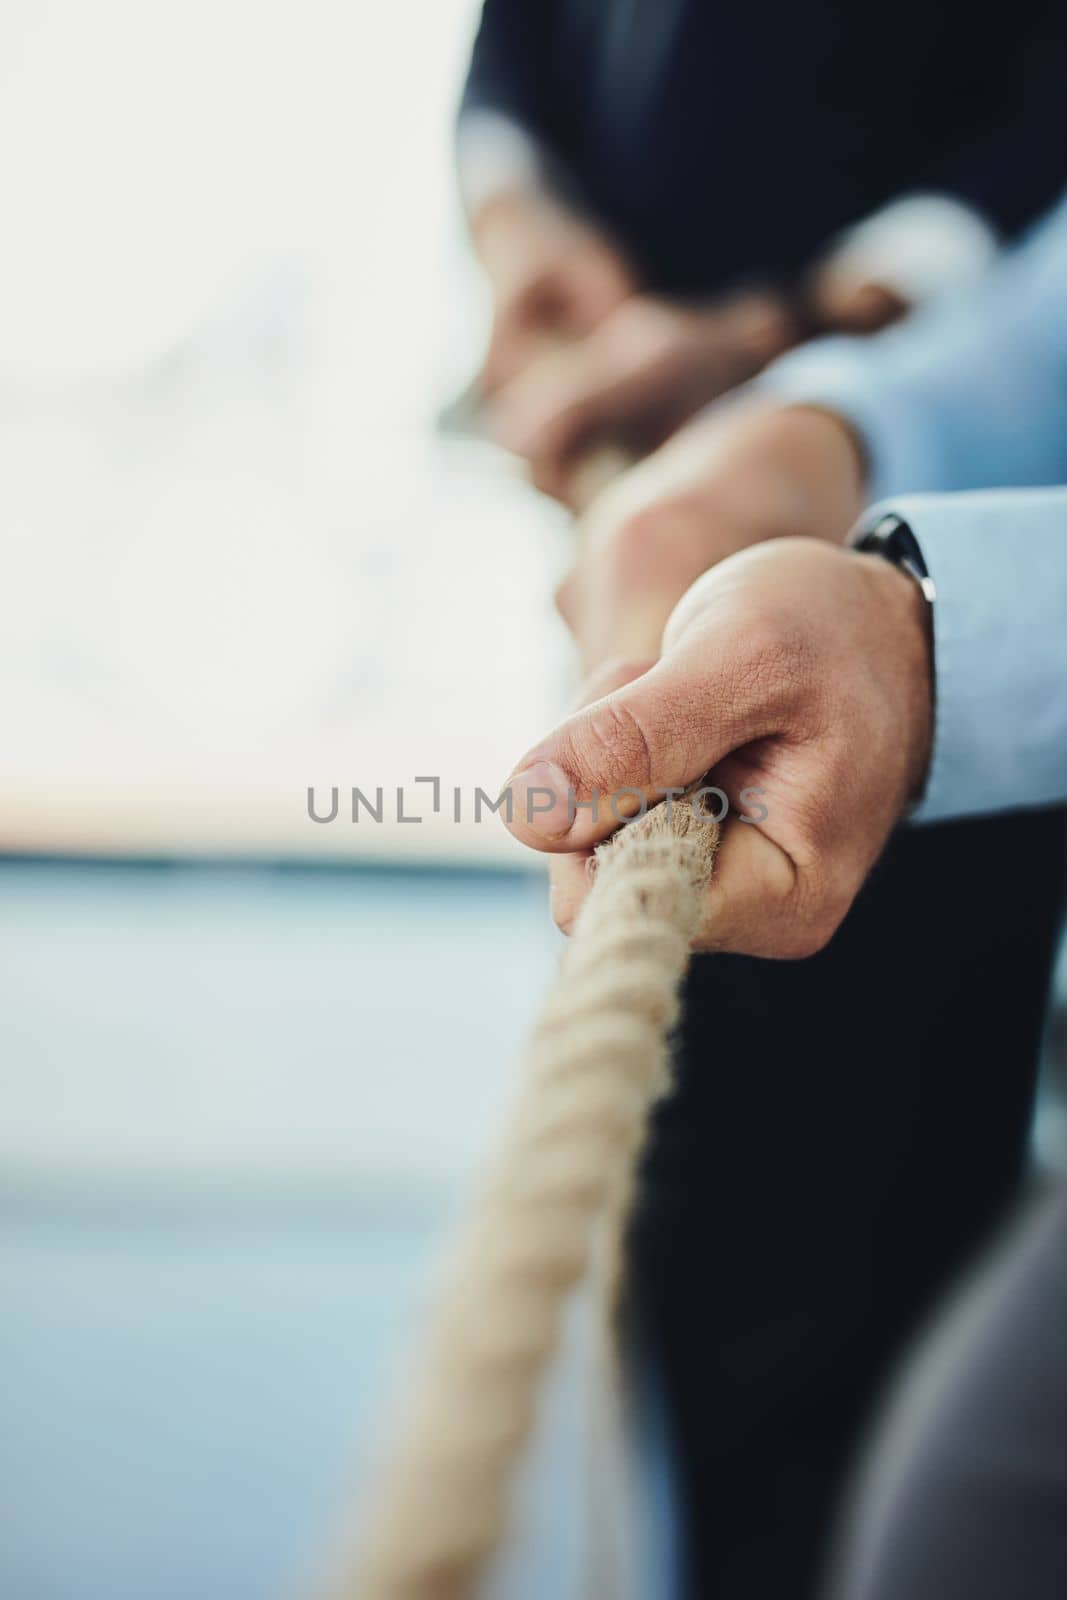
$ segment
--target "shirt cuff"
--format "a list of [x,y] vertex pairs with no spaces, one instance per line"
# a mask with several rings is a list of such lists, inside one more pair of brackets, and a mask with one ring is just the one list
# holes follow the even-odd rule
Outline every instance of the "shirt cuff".
[[932,754],[925,789],[911,820],[921,822],[1055,804],[1067,799],[1067,612],[1067,490],[1005,490],[937,496],[899,496],[874,508],[864,520],[864,528],[890,512],[906,521],[917,539],[937,593],[933,609],[935,702]]
[[865,451],[870,496],[874,501],[899,492],[934,492],[953,486],[944,481],[944,455],[909,389],[887,380],[880,357],[883,340],[894,336],[884,335],[879,339],[840,336],[804,344],[772,365],[750,387],[754,393],[771,397],[784,404],[810,406],[841,415],[859,436]]
[[463,113],[458,127],[456,148],[461,196],[468,216],[474,217],[492,200],[506,193],[537,189],[545,183],[546,163],[536,141],[518,124],[503,114],[491,110],[473,109]]
[[994,228],[975,210],[955,197],[936,193],[917,193],[901,197],[842,233],[831,245],[822,266],[857,281],[877,283],[895,291],[906,303],[914,306],[981,276],[990,268],[999,250]]
[[[930,413],[927,391],[939,370],[927,371],[930,342],[923,337],[921,320],[917,316],[876,337],[834,336],[804,344],[775,363],[755,382],[755,389],[784,403],[814,406],[843,415],[860,437],[866,450],[872,499],[902,492],[938,492],[961,487],[954,452],[946,444],[946,434],[953,438],[952,418]],[[844,234],[828,258],[830,263],[895,288],[909,303],[926,305],[941,293],[985,276],[997,253],[996,237],[981,217],[961,202],[940,195],[915,195],[900,199]],[[923,311],[934,349],[944,334],[943,311],[936,306]]]

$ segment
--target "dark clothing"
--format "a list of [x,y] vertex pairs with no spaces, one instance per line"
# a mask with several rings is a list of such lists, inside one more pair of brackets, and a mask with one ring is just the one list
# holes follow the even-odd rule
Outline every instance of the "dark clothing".
[[940,1324],[924,1342],[898,1390],[845,1523],[842,1549],[829,1590],[835,1600],[1062,1600],[1067,1594],[1067,1186],[1043,1199],[1001,1243],[993,1259],[953,1302]]
[[695,1595],[722,1600],[801,1600],[809,1594],[841,1480],[878,1386],[916,1321],[1010,1203],[1022,1168],[1064,876],[1064,820],[1058,811],[900,830],[834,941],[810,961],[774,963],[732,956],[698,957],[688,983],[677,1093],[660,1109],[648,1154],[633,1232],[633,1286],[648,1347],[661,1368],[680,1465]]
[[903,192],[932,188],[961,197],[1010,234],[1050,204],[1067,179],[1067,10],[1060,0],[1022,0],[1008,8],[980,8],[964,0],[898,0],[892,7],[815,0],[733,5],[704,0],[486,0],[463,105],[501,111],[530,130],[554,156],[580,196],[622,242],[656,289],[697,293],[725,287],[743,277],[787,277],[808,264],[832,234]]
[[[698,959],[687,987],[678,1092],[657,1117],[635,1222],[633,1286],[648,1350],[661,1369],[677,1445],[692,1561],[692,1594],[716,1600],[807,1600],[840,1479],[881,1378],[918,1317],[1010,1199],[1021,1168],[1063,884],[1064,823],[1056,813],[901,831],[830,948],[806,963],[770,963],[730,956]],[[1060,0],[1025,0],[993,14],[960,0],[901,0],[890,8],[816,2],[729,5],[693,0],[487,0],[463,105],[504,112],[536,135],[578,195],[621,240],[655,289],[700,294],[746,279],[788,278],[806,266],[835,232],[903,192],[932,188],[961,197],[1011,233],[1051,202],[1067,178],[1067,9]]]

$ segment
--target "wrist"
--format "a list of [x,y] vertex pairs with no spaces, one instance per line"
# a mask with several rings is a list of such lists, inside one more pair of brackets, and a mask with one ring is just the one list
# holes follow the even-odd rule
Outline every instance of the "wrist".
[[857,558],[865,564],[866,575],[876,592],[887,635],[886,660],[904,757],[901,805],[903,810],[919,800],[926,782],[932,750],[934,717],[934,658],[933,607],[914,575],[873,552],[857,551]]
[[835,542],[844,542],[867,502],[867,467],[861,443],[852,426],[839,414],[813,406],[786,407],[777,418],[776,438],[780,459],[794,482],[802,515],[808,525],[800,531]]

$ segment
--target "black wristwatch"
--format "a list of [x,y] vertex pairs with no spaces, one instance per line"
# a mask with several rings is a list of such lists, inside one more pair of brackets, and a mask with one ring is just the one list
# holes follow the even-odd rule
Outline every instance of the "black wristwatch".
[[889,513],[881,516],[869,530],[862,531],[852,540],[855,550],[879,555],[905,572],[915,580],[928,604],[932,607],[936,599],[936,590],[917,539],[908,523],[896,514]]

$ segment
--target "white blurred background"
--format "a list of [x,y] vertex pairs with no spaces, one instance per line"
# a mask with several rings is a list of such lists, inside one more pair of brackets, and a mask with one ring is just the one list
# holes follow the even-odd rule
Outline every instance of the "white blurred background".
[[[309,823],[306,786],[386,788],[424,773],[493,792],[521,749],[555,718],[569,682],[569,657],[548,601],[564,538],[559,522],[486,446],[439,441],[432,422],[477,362],[483,308],[455,200],[449,137],[476,7],[461,0],[0,0],[0,1224],[0,1594],[26,1600],[242,1600],[292,1592],[316,1562],[368,1461],[384,1395],[425,1294],[425,1272],[510,1090],[510,1067],[556,956],[541,880],[493,819],[457,827],[444,815],[416,827]],[[559,1570],[533,1565],[534,1594],[561,1593]]]
[[433,772],[451,786],[494,788],[559,703],[565,650],[546,601],[560,556],[557,523],[484,447],[438,444],[430,430],[436,411],[471,373],[480,338],[480,285],[466,257],[452,174],[449,136],[475,12],[470,0],[139,2],[127,0],[0,4],[0,747],[5,799],[0,844],[32,849],[265,851],[485,856],[511,850],[502,829],[429,821],[422,828],[316,830],[305,818],[306,785],[391,785]]

